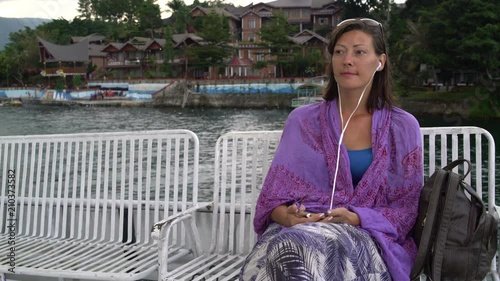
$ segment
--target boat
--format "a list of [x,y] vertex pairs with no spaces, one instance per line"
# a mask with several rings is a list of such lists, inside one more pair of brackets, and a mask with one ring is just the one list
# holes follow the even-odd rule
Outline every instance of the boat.
[[292,100],[291,107],[296,108],[300,106],[311,104],[323,101],[322,94],[323,93],[325,77],[319,76],[320,77],[315,77],[308,80],[297,88],[297,97]]
[[4,102],[0,102],[0,106],[6,106],[19,107],[23,105],[22,101],[20,100],[9,100],[11,101]]
[[292,103],[291,106],[292,108],[296,108],[300,106],[311,104],[323,101],[323,99],[322,97],[318,97],[312,96],[314,97],[305,96],[307,97],[301,97],[292,99]]

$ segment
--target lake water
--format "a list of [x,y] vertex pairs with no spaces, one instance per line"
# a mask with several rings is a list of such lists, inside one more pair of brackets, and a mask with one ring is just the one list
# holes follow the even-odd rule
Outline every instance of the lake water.
[[[28,104],[18,108],[8,107],[0,107],[0,136],[34,134],[58,134],[88,132],[130,131],[164,129],[188,129],[197,134],[200,140],[200,196],[209,195],[212,179],[212,171],[214,155],[214,148],[217,138],[224,133],[237,130],[281,130],[291,109],[275,109],[269,110],[259,109],[191,109],[169,108],[140,108],[78,107],[64,107],[33,105]],[[444,116],[416,116],[422,126],[443,126],[472,125],[484,128],[491,132],[496,141],[496,151],[500,151],[500,131],[499,120],[482,120],[451,118]],[[500,173],[497,167],[497,187],[500,180]],[[496,162],[498,168],[500,164],[500,158],[497,153]]]

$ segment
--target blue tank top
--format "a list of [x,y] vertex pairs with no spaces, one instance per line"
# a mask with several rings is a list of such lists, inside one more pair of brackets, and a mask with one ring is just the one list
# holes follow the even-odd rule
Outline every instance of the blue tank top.
[[356,150],[348,150],[348,154],[350,162],[350,168],[352,176],[353,184],[355,188],[372,162],[373,160],[372,148],[366,148],[368,149]]

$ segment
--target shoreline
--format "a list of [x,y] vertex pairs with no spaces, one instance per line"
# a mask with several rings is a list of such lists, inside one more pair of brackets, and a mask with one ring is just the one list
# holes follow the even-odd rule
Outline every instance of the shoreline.
[[[38,99],[27,100],[23,100],[23,105],[62,106],[95,107],[149,107],[160,108],[164,107],[175,108],[227,108],[260,109],[287,108],[292,110],[291,101],[295,96],[279,94],[260,94],[251,96],[238,94],[204,95],[194,94],[187,100],[183,97],[172,97],[166,100],[141,101],[126,99],[90,100],[42,100]],[[451,120],[455,116],[466,118],[471,117],[471,110],[472,106],[462,101],[462,102],[427,100],[414,100],[410,98],[398,98],[398,103],[401,108],[415,115],[450,116]],[[473,118],[486,119],[500,119],[498,116],[491,116],[486,114],[479,116],[474,115]],[[193,98],[192,96],[198,96]]]
[[137,101],[125,99],[112,99],[108,100],[32,100],[25,103],[30,104],[34,104],[48,106],[69,106],[92,107],[151,107],[151,102]]

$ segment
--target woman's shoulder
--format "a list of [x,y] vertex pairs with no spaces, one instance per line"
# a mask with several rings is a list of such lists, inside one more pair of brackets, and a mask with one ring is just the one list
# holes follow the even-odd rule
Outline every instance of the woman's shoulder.
[[392,107],[392,124],[394,132],[399,133],[398,135],[407,140],[418,138],[420,141],[421,136],[420,126],[418,120],[410,113],[402,109],[397,107]]
[[393,107],[392,110],[392,120],[394,125],[401,129],[407,128],[416,129],[420,130],[420,126],[418,121],[415,117],[415,116],[408,112],[398,107]]
[[302,120],[307,119],[314,118],[319,115],[320,109],[323,103],[324,102],[318,102],[320,103],[316,103],[302,106],[296,108],[289,114],[288,119],[291,120]]

